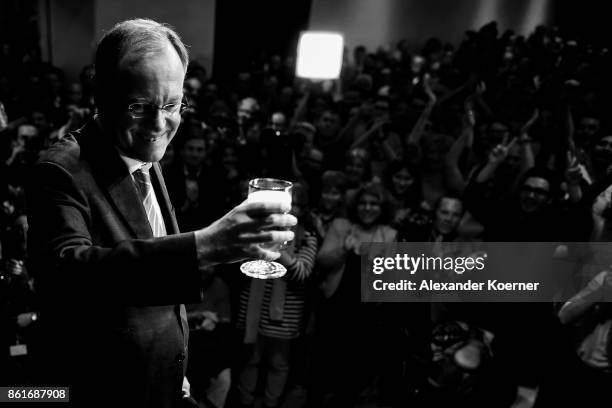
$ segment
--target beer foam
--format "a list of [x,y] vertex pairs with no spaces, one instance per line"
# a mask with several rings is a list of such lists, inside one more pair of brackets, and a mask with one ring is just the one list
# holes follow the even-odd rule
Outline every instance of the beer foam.
[[290,208],[292,199],[291,193],[285,191],[275,190],[259,190],[252,192],[248,195],[248,201],[254,203],[278,203],[285,204]]

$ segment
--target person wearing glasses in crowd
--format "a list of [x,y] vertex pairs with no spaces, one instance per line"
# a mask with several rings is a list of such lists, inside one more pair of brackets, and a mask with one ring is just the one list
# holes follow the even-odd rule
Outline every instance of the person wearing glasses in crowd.
[[135,19],[119,23],[103,36],[96,50],[95,98],[98,114],[79,131],[72,132],[42,153],[35,167],[27,193],[31,251],[41,302],[41,323],[45,332],[46,385],[70,387],[70,406],[137,407],[173,407],[194,405],[185,376],[188,329],[184,304],[200,302],[200,267],[252,258],[274,260],[280,253],[262,249],[258,244],[291,241],[294,233],[289,230],[297,221],[282,204],[259,204],[243,202],[208,227],[180,234],[158,162],[178,129],[184,108],[183,85],[189,58],[185,46],[172,28],[151,20]]

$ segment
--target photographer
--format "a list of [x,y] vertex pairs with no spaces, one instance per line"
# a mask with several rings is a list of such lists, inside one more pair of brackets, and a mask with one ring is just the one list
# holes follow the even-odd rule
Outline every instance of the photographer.
[[24,384],[33,382],[32,375],[36,372],[34,368],[35,361],[32,357],[33,343],[36,338],[38,311],[37,299],[33,287],[33,282],[28,273],[26,265],[26,251],[27,221],[25,215],[17,216],[9,228],[3,232],[2,243],[2,256],[0,262],[0,334],[2,353],[0,360],[0,380],[1,384],[18,383]]

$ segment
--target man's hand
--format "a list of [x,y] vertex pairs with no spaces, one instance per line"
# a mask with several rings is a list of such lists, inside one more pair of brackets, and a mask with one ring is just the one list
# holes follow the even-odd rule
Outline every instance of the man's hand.
[[487,162],[483,169],[479,172],[476,178],[476,182],[481,183],[485,182],[491,178],[497,169],[503,162],[506,158],[509,151],[516,142],[517,138],[513,137],[508,143],[507,141],[508,137],[505,135],[503,142],[492,149],[493,150],[489,153]]
[[493,148],[488,157],[488,164],[497,167],[505,160],[507,156],[509,151],[516,142],[517,138],[512,138],[509,143],[505,140],[500,144]]
[[565,172],[565,178],[569,186],[579,186],[583,178],[583,168],[580,163],[576,155],[569,151],[567,153],[567,160],[568,166]]
[[434,105],[437,101],[437,97],[432,89],[431,84],[431,76],[427,73],[423,75],[423,89],[428,98],[428,102],[430,105]]
[[476,123],[476,118],[473,99],[473,96],[468,96],[464,102],[464,114],[465,112],[464,118],[465,124],[464,126],[474,127]]
[[213,331],[219,321],[218,314],[212,311],[202,311],[201,315],[203,319],[201,323],[196,327],[199,329],[203,329],[207,331]]
[[37,320],[37,314],[35,313],[30,312],[28,313],[22,313],[17,316],[16,322],[19,328],[23,328],[28,326]]
[[293,215],[287,214],[291,208],[287,204],[273,203],[250,202],[246,200],[208,227],[195,232],[198,257],[201,266],[205,265],[236,262],[248,259],[261,259],[270,261],[276,259],[280,256],[280,252],[262,248],[261,244],[270,245],[280,244],[294,239],[294,232],[289,229],[297,224],[297,220]]
[[402,208],[402,209],[397,210],[393,220],[393,224],[398,225],[400,225],[404,223],[408,217],[410,213],[410,209],[408,208]]
[[345,249],[348,251],[352,251],[358,254],[360,241],[358,239],[353,233],[350,233],[345,239]]

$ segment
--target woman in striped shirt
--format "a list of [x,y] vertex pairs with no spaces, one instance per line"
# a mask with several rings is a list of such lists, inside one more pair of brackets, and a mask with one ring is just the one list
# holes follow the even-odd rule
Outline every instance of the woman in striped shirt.
[[304,218],[307,214],[308,197],[306,189],[302,185],[295,183],[292,190],[292,214],[298,218],[298,224],[295,228],[295,238],[281,253],[281,257],[277,260],[288,269],[284,278],[268,280],[250,279],[241,294],[237,327],[245,331],[244,340],[247,358],[238,380],[238,393],[242,404],[248,406],[254,404],[254,394],[259,373],[265,374],[266,382],[263,402],[265,407],[274,407],[278,405],[286,383],[289,370],[289,358],[292,341],[300,335],[303,326],[306,291],[305,282],[311,275],[318,244],[315,232],[304,226]]

